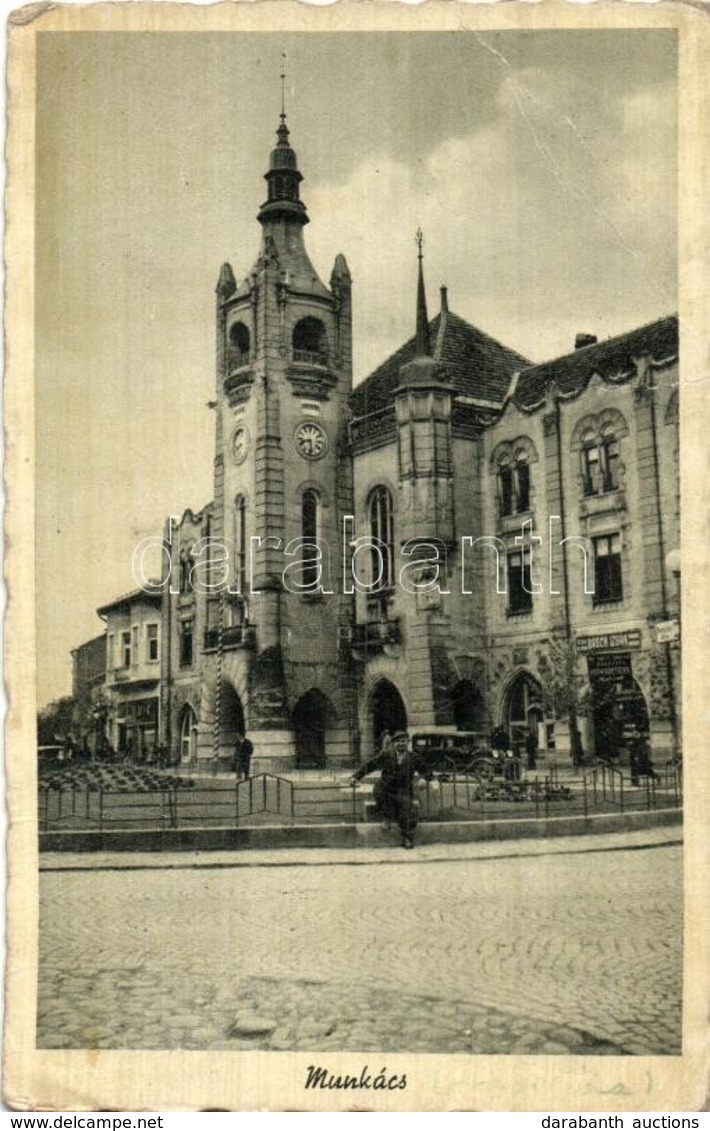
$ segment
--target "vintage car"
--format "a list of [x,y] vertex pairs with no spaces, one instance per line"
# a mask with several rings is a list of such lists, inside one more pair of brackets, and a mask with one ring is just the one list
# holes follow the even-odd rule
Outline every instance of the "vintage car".
[[423,773],[445,778],[454,775],[471,775],[485,780],[504,773],[507,753],[492,749],[488,734],[482,732],[462,731],[454,728],[433,727],[429,728],[411,728],[409,732],[412,751]]

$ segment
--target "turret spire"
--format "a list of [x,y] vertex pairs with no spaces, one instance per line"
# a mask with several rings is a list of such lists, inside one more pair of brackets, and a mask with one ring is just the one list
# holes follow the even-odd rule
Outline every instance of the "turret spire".
[[297,165],[297,158],[289,140],[289,131],[286,121],[285,98],[285,87],[286,71],[285,64],[286,54],[282,51],[281,90],[281,107],[279,124],[276,131],[277,141],[270,155],[269,169],[265,176],[268,187],[268,198],[261,208],[257,219],[263,224],[273,220],[280,222],[284,220],[301,225],[308,223],[308,218],[305,207],[299,197],[299,187],[302,177]]
[[416,323],[416,356],[430,356],[431,352],[430,347],[429,327],[423,271],[423,248],[424,238],[421,228],[418,228],[415,239],[418,249],[418,277]]
[[286,68],[286,52],[282,51],[282,69],[280,77],[281,79],[281,115],[280,115],[282,123],[285,124],[286,119],[285,104],[285,90]]

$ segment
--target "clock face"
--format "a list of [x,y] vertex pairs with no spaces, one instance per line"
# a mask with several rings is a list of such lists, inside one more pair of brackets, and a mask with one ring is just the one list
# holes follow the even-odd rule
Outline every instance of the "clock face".
[[298,451],[305,459],[317,459],[325,455],[328,445],[327,435],[320,425],[310,420],[299,425],[295,434],[295,440]]
[[249,434],[246,426],[238,426],[233,433],[231,443],[231,452],[233,460],[237,464],[241,464],[246,457],[249,449]]

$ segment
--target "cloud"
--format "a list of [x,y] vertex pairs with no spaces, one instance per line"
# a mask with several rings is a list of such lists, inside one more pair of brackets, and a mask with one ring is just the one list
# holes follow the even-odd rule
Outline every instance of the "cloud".
[[312,185],[307,201],[313,222],[306,236],[317,263],[330,262],[340,249],[348,256],[355,283],[357,377],[361,377],[413,332],[416,267],[414,233],[419,225],[424,229],[426,273],[431,294],[439,282],[448,282],[455,311],[537,359],[567,350],[575,326],[585,323],[608,336],[673,308],[675,301],[675,106],[673,86],[661,84],[611,99],[599,94],[592,114],[586,86],[570,74],[523,68],[499,86],[496,116],[475,133],[441,140],[426,159],[412,165],[390,159],[361,163],[344,183]]

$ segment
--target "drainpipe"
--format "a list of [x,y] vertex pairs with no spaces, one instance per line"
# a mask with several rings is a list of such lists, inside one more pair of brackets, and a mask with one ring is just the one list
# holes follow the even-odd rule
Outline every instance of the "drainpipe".
[[[662,613],[664,619],[668,618],[668,610],[665,555],[665,542],[661,498],[660,460],[658,446],[655,386],[649,382],[646,386],[650,397],[650,406],[656,513],[660,566]],[[677,757],[678,749],[677,716],[675,701],[675,684],[670,646],[664,644],[666,676],[670,702],[669,710],[672,734],[672,746],[673,756]],[[646,374],[651,375],[650,362]]]
[[[562,538],[561,542],[563,575],[564,619],[565,637],[568,648],[572,647],[572,631],[569,589],[569,571],[566,541],[566,520],[562,448],[561,411],[559,396],[555,396],[555,419],[557,446],[557,471],[560,488],[560,521]],[[568,704],[568,717],[570,728],[570,738],[573,763],[578,764],[580,750],[577,705],[573,698]]]
[[[170,569],[168,573],[166,596],[167,604],[165,640],[161,642],[161,646],[164,650],[166,675],[165,684],[165,743],[169,759],[172,759],[172,711],[171,707],[172,697],[171,693],[172,689],[172,596],[171,592],[172,566],[172,541],[170,537],[164,545],[170,562]],[[168,518],[168,523],[172,522],[172,518]]]

